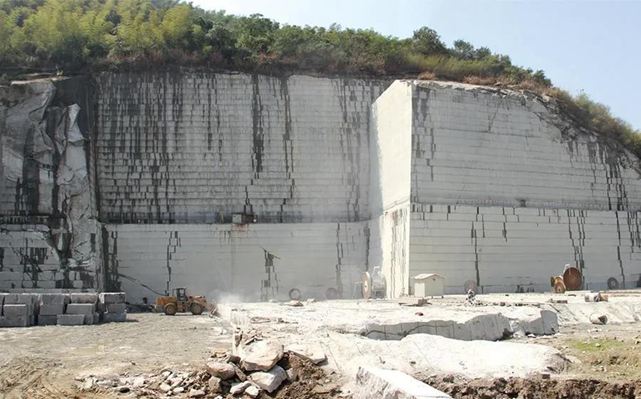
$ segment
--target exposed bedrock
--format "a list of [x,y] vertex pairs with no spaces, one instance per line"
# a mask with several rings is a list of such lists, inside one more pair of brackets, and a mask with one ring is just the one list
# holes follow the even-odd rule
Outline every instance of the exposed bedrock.
[[94,194],[90,173],[90,130],[93,124],[91,89],[85,78],[49,79],[13,83],[9,86],[0,88],[0,214],[0,289],[19,290],[23,289],[94,288],[98,287],[96,229]]
[[[549,277],[560,273],[567,262],[581,268],[588,289],[636,287],[641,279],[641,235],[640,231],[641,185],[638,159],[615,142],[572,125],[550,101],[525,93],[451,83],[330,78],[303,76],[280,77],[183,69],[170,72],[104,72],[93,76],[18,82],[0,89],[0,212],[0,274],[2,289],[65,287],[125,290],[134,303],[182,285],[207,295],[237,294],[244,299],[286,299],[291,289],[299,290],[304,297],[358,297],[360,273],[381,265],[390,298],[413,294],[413,277],[426,272],[445,276],[445,293],[463,293],[464,284],[472,282],[482,292],[548,291]],[[55,276],[42,273],[58,261]]]
[[399,307],[397,303],[379,301],[373,302],[362,302],[344,301],[339,303],[333,302],[323,302],[307,304],[304,308],[295,308],[274,304],[224,304],[219,306],[221,315],[235,325],[248,329],[258,320],[272,323],[276,331],[280,327],[276,321],[281,320],[285,321],[284,330],[291,331],[292,326],[301,326],[300,334],[304,334],[308,331],[332,331],[363,336],[374,340],[398,340],[413,334],[430,334],[458,340],[485,340],[494,341],[518,335],[550,335],[559,331],[558,317],[555,312],[531,306],[519,307],[465,307],[461,306],[447,307],[434,306],[420,307]]

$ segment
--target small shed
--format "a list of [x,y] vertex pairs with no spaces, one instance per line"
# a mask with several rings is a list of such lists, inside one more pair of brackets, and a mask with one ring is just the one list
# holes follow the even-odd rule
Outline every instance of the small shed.
[[425,274],[419,274],[414,277],[414,294],[416,297],[439,296],[444,296],[444,285],[445,277],[435,273],[427,273]]

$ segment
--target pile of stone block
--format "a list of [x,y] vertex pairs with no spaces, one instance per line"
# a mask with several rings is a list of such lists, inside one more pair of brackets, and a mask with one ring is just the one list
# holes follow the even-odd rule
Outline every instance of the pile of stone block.
[[69,302],[69,295],[65,294],[41,294],[40,296],[38,320],[38,325],[56,325],[57,321],[58,315],[62,315],[65,313],[66,307]]
[[104,323],[105,322],[122,322],[126,321],[126,313],[125,292],[118,292],[116,293],[99,293],[99,299]]
[[66,307],[65,313],[57,316],[57,325],[87,325],[99,323],[100,319],[97,306],[98,306],[98,294],[94,293],[73,293],[69,295],[69,303]]
[[104,322],[121,322],[126,321],[126,312],[125,293],[64,293],[20,294],[0,294],[0,327],[25,327],[35,325],[89,325]]

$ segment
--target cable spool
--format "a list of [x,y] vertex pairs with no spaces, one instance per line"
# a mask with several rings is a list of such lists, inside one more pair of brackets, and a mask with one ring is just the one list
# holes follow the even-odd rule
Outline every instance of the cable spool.
[[381,267],[378,266],[373,268],[372,273],[366,272],[362,273],[361,278],[361,282],[362,294],[364,299],[381,298],[385,298],[386,294],[386,280],[382,272]]
[[583,285],[583,279],[581,271],[577,267],[571,266],[567,266],[563,274],[563,280],[565,284],[567,290],[572,291],[581,289]]
[[289,298],[292,300],[300,300],[302,296],[301,292],[300,290],[296,288],[292,288],[289,292]]
[[371,283],[372,285],[371,277],[368,271],[361,274],[361,278],[362,296],[365,299],[370,299],[372,296]]

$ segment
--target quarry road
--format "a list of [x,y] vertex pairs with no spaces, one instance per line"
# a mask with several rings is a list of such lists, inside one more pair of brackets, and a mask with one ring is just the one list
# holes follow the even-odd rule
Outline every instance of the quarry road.
[[144,313],[128,314],[128,321],[123,323],[112,323],[84,326],[44,326],[24,328],[0,328],[0,399],[27,398],[92,398],[107,397],[84,392],[80,394],[75,388],[75,378],[92,374],[97,375],[133,373],[175,366],[186,367],[194,365],[200,366],[213,350],[220,348],[228,349],[231,341],[231,329],[221,319],[204,316],[179,315],[171,317],[158,314]]

